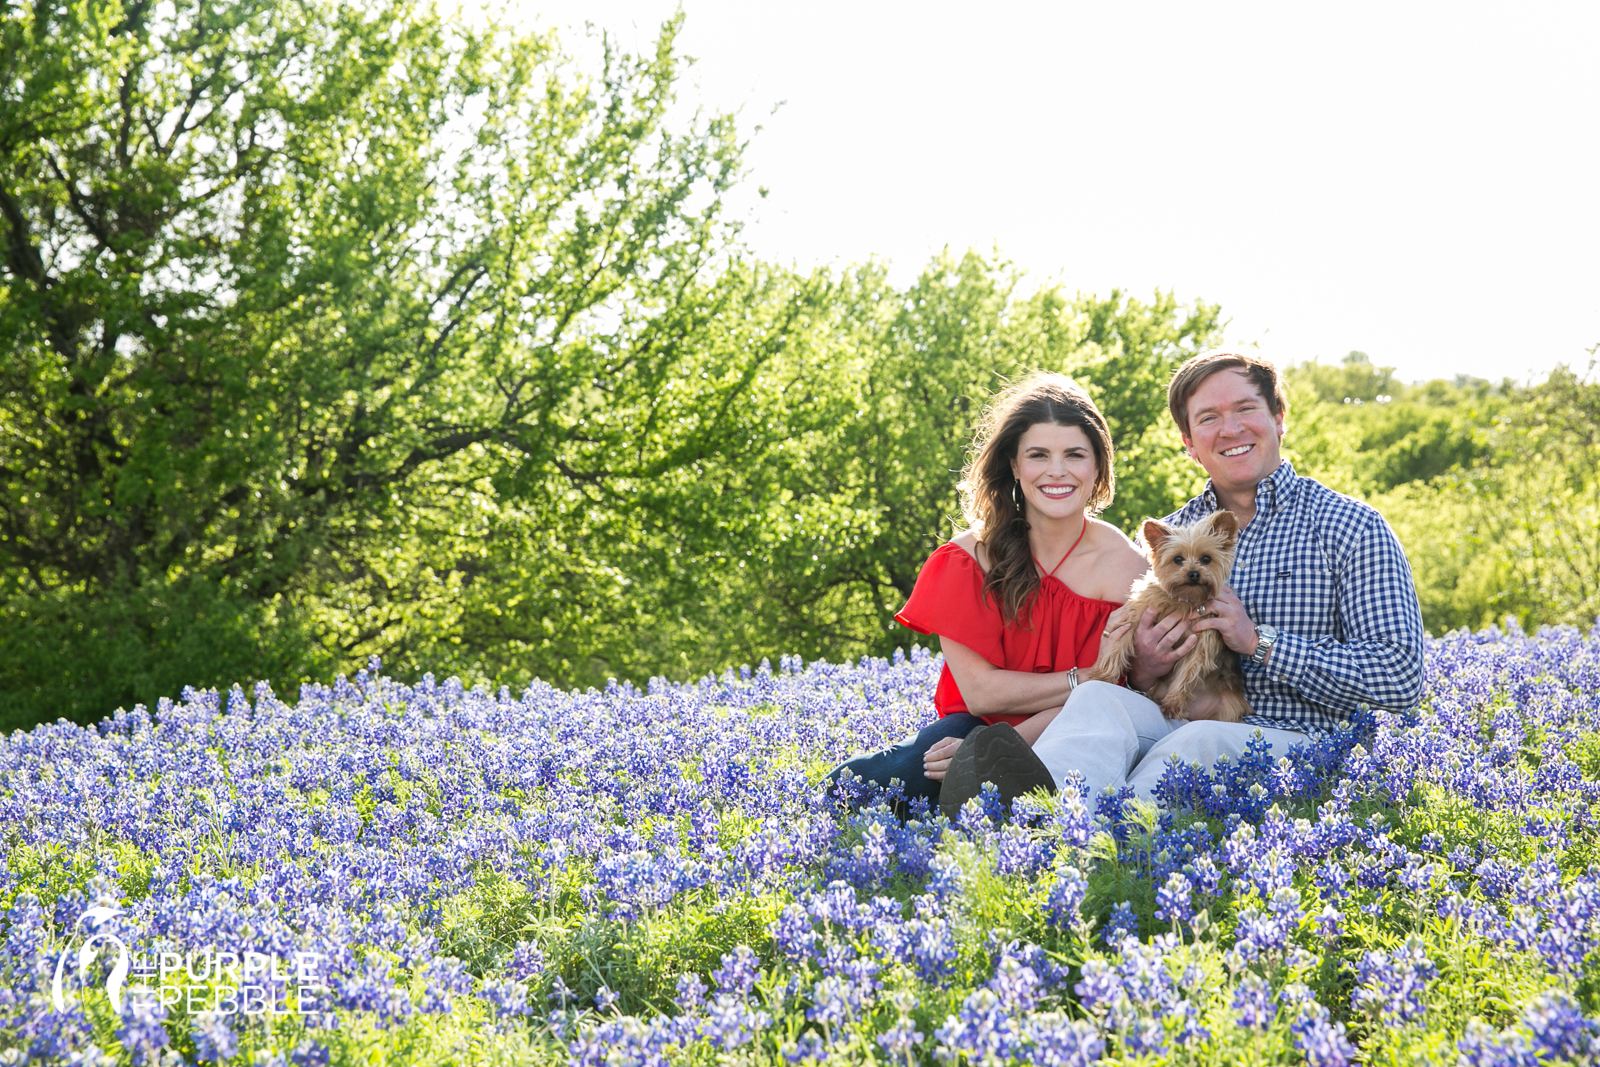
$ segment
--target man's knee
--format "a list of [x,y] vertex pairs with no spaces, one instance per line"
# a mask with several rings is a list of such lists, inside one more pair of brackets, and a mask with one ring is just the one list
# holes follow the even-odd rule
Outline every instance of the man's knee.
[[1225,743],[1234,739],[1235,735],[1246,736],[1255,729],[1235,723],[1223,722],[1212,720],[1198,720],[1187,723],[1174,732],[1174,738],[1185,738],[1192,739],[1191,743],[1206,744],[1216,744]]
[[1171,735],[1162,747],[1180,756],[1185,763],[1197,761],[1208,766],[1220,756],[1235,758],[1243,756],[1256,736],[1260,735],[1274,754],[1283,755],[1291,742],[1304,740],[1304,735],[1288,731],[1264,731],[1254,725],[1210,720],[1200,720],[1185,724]]

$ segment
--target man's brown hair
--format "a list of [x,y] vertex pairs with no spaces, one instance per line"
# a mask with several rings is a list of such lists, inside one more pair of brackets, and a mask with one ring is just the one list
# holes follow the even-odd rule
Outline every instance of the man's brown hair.
[[1210,350],[1190,358],[1177,369],[1169,385],[1169,409],[1184,438],[1190,437],[1190,430],[1187,403],[1205,380],[1218,371],[1233,369],[1243,371],[1264,399],[1272,415],[1278,418],[1284,414],[1288,406],[1279,372],[1274,364],[1255,352],[1234,348],[1221,348]]

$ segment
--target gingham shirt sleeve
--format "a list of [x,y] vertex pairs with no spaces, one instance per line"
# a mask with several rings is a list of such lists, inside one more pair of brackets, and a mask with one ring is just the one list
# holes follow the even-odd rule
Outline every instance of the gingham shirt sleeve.
[[1280,631],[1264,669],[1268,675],[1299,690],[1307,698],[1332,708],[1351,708],[1361,703],[1392,710],[1414,707],[1422,696],[1424,633],[1411,570],[1397,538],[1382,517],[1373,513],[1347,544],[1337,567],[1338,613],[1344,641],[1328,636],[1309,637]]

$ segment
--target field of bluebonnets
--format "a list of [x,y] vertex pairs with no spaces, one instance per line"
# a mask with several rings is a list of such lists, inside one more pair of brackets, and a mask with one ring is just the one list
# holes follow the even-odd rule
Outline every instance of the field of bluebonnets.
[[[974,802],[955,825],[922,812],[902,824],[880,800],[847,815],[817,787],[839,757],[897,736],[927,717],[939,658],[923,653],[844,666],[791,660],[690,683],[582,692],[465,690],[455,681],[402,685],[373,670],[285,702],[270,691],[195,692],[85,728],[60,722],[0,740],[0,1062],[295,1063],[569,1062],[580,1065],[755,1063],[1593,1063],[1600,1048],[1595,953],[1599,940],[1600,630],[1454,634],[1429,643],[1427,700],[1414,715],[1373,714],[1283,760],[1248,759],[1207,774],[1175,768],[1163,811],[1067,791],[1002,817]],[[276,1013],[192,1010],[131,986],[118,1012],[94,972],[55,1009],[49,986],[60,953],[78,946],[86,907],[118,906],[100,926],[138,952],[321,953],[321,990],[275,986]]]

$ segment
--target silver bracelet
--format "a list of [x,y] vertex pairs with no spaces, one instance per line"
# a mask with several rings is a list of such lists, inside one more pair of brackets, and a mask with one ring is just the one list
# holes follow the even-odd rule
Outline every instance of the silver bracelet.
[[1078,668],[1075,666],[1070,668],[1067,672],[1069,687],[1069,693],[1077,688],[1079,683]]

